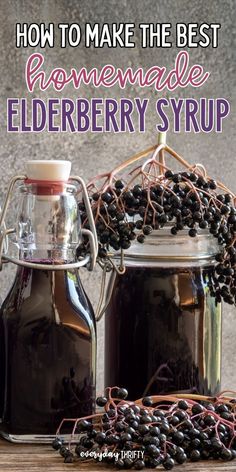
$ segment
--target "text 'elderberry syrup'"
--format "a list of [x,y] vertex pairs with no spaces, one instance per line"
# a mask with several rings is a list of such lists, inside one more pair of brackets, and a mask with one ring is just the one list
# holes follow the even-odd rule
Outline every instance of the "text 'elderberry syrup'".
[[124,276],[117,275],[110,304],[106,313],[105,368],[105,385],[116,385],[125,386],[129,392],[129,398],[134,399],[149,395],[176,392],[191,392],[205,394],[214,394],[220,389],[221,351],[221,309],[210,292],[209,281],[212,267],[127,267]]

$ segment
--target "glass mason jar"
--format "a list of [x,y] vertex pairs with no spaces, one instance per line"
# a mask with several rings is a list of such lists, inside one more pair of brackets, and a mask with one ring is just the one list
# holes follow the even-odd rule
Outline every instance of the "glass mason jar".
[[214,257],[219,250],[217,240],[205,230],[201,230],[196,238],[190,238],[187,231],[180,231],[177,236],[170,235],[170,228],[163,228],[146,237],[144,244],[135,242],[125,254],[125,262],[126,270],[124,275],[116,275],[110,302],[106,311],[105,322],[105,386],[114,385],[127,387],[129,394],[129,398],[136,399],[147,395],[177,392],[187,393],[214,394],[220,390],[221,366],[221,305],[216,303],[211,291],[211,275],[215,261]]
[[[94,312],[83,288],[77,268],[66,270],[53,270],[48,266],[68,264],[76,260],[75,254],[81,235],[80,221],[76,196],[77,187],[64,183],[41,182],[26,183],[20,187],[19,205],[15,227],[15,245],[20,263],[13,284],[1,308],[0,319],[0,433],[9,440],[16,442],[46,442],[51,440],[63,418],[80,417],[93,414],[95,405],[96,345],[96,329]],[[62,429],[62,434],[71,432],[71,424],[67,423],[67,429]],[[27,266],[27,263],[34,263],[34,267]]]

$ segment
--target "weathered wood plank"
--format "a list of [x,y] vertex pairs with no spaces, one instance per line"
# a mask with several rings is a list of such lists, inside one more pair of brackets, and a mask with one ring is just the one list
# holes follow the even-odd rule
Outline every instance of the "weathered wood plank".
[[[111,470],[115,470],[104,464],[100,464],[88,462],[79,462],[71,464],[64,464],[58,453],[52,450],[50,445],[29,445],[13,444],[0,439],[0,472],[59,472],[82,471],[101,472]],[[207,461],[206,462],[190,463],[180,466],[176,466],[176,472],[236,472],[236,461],[227,462]],[[156,469],[157,470],[165,470],[162,468]]]

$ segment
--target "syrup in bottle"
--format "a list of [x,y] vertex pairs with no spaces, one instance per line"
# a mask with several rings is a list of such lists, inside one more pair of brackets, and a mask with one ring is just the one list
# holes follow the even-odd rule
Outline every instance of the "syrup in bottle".
[[[19,206],[16,227],[16,244],[18,248],[20,262],[13,285],[1,308],[0,319],[0,433],[10,441],[21,442],[50,441],[63,418],[73,418],[90,415],[94,411],[95,393],[96,333],[94,312],[84,290],[81,282],[78,268],[55,270],[51,267],[75,262],[75,251],[80,239],[80,223],[76,198],[76,188],[68,183],[70,163],[66,161],[30,161],[27,166],[27,178],[20,188]],[[61,433],[70,433],[70,423]]]

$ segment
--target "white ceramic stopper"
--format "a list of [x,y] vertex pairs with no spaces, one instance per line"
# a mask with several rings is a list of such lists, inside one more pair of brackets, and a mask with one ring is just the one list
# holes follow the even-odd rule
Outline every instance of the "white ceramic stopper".
[[66,160],[31,160],[26,162],[26,174],[28,179],[36,180],[55,181],[62,181],[67,182],[70,176],[71,166],[71,162]]

